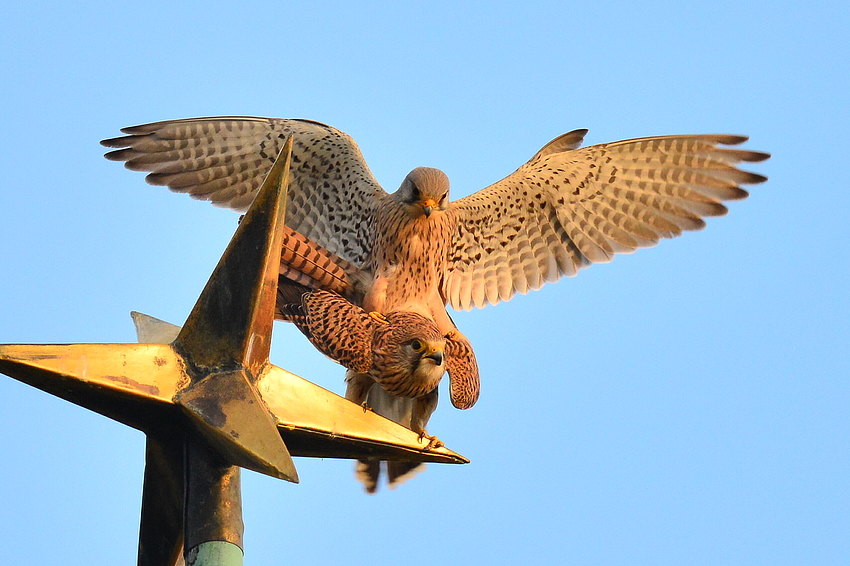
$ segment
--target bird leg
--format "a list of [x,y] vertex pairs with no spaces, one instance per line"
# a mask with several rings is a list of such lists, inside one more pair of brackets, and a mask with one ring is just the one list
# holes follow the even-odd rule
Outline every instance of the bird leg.
[[367,397],[369,390],[374,384],[374,380],[369,374],[361,373],[350,370],[346,372],[346,389],[345,398],[352,402],[361,406],[364,408],[364,412],[371,409],[367,403]]

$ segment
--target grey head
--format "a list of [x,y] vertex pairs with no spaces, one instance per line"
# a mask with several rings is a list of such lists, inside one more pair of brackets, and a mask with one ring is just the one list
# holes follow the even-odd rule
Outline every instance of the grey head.
[[428,218],[434,210],[444,211],[449,208],[449,180],[446,174],[438,169],[426,167],[417,167],[408,174],[394,195],[397,200],[412,209],[423,214]]

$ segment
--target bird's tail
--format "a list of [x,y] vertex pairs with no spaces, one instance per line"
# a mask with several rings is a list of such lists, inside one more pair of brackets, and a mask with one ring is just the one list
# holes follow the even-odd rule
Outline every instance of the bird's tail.
[[[427,423],[436,406],[436,388],[431,394],[415,399],[393,396],[380,387],[370,375],[348,371],[346,378],[347,385],[346,398],[358,404],[364,404],[377,413],[416,432],[424,432]],[[426,469],[424,463],[395,461],[384,462],[376,460],[359,460],[355,468],[355,476],[361,482],[368,493],[376,493],[382,469],[387,473],[388,486],[392,489]]]
[[[369,389],[366,402],[368,406],[375,412],[416,432],[422,431],[430,416],[430,413],[422,419],[414,416],[418,399],[403,398],[392,395],[376,384]],[[387,461],[385,464],[386,468],[388,486],[392,489],[425,470],[425,464],[420,462]],[[370,494],[375,492],[379,475],[374,473],[376,471],[374,466],[369,466],[369,470],[361,470],[364,462],[358,462],[356,473],[358,478]],[[370,483],[374,486],[370,492],[369,488]],[[421,422],[413,423],[414,419]],[[416,427],[417,423],[422,427]],[[371,461],[365,464],[373,464]]]
[[357,297],[364,275],[360,269],[290,228],[283,226],[280,272],[281,277],[311,289],[321,289],[334,292],[356,302]]

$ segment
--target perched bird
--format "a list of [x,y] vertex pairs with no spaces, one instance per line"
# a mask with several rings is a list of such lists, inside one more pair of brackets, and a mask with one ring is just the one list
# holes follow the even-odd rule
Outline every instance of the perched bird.
[[355,142],[343,132],[315,121],[242,117],[213,117],[159,122],[122,129],[126,136],[101,141],[105,147],[118,148],[105,155],[132,170],[148,171],[147,182],[240,210],[248,206],[286,138],[293,136],[294,142],[286,225],[369,274],[363,306],[367,311],[413,311],[433,319],[443,334],[456,331],[444,305],[466,310],[504,301],[596,263],[610,262],[616,253],[627,253],[705,225],[703,218],[727,213],[722,201],[746,198],[742,185],[765,182],[766,177],[737,169],[740,162],[759,162],[770,157],[766,153],[721,147],[743,143],[747,137],[731,135],[690,135],[641,138],[579,148],[587,130],[572,130],[548,143],[515,172],[484,189],[453,202],[449,200],[449,178],[440,170],[421,167],[410,172],[395,193],[387,194],[372,176]]
[[[284,319],[293,322],[320,351],[352,371],[367,375],[389,393],[405,398],[418,398],[430,393],[437,387],[446,369],[445,339],[430,319],[412,312],[393,312],[386,314],[368,313],[335,293],[321,290],[304,292],[299,302],[279,305]],[[424,426],[411,429],[424,434]]]
[[617,253],[627,253],[705,226],[703,218],[727,213],[722,201],[742,199],[749,194],[740,186],[761,183],[766,177],[736,168],[741,162],[760,162],[770,157],[767,153],[723,147],[744,143],[747,137],[731,135],[693,135],[640,138],[579,148],[588,130],[576,130],[557,137],[506,178],[457,201],[449,201],[449,178],[440,170],[424,167],[411,170],[395,193],[387,194],[373,177],[354,140],[331,126],[308,120],[238,117],[214,117],[159,122],[122,129],[127,135],[102,141],[110,160],[123,161],[128,169],[148,172],[147,182],[242,211],[250,204],[285,140],[291,136],[294,141],[286,225],[351,265],[365,275],[352,287],[363,300],[354,300],[368,312],[410,311],[431,319],[442,333],[471,353],[469,341],[456,328],[445,306],[466,310],[505,301],[596,263],[610,262]]
[[[421,376],[427,365],[410,370],[424,343],[444,343],[445,368],[449,375],[451,404],[460,409],[470,409],[478,399],[480,388],[479,373],[474,354],[468,343],[443,336],[431,320],[412,312],[394,312],[382,317],[356,306],[362,304],[368,275],[290,228],[283,227],[281,257],[276,318],[293,322],[321,352],[348,368],[346,375],[346,398],[425,436],[425,428],[438,403],[437,385],[442,375]],[[376,492],[382,469],[386,470],[388,485],[392,487],[424,469],[424,463],[382,462],[373,460],[357,462],[356,475],[369,493]],[[395,371],[385,369],[392,359],[408,360],[395,366]],[[396,386],[396,382],[417,384],[416,391]],[[413,338],[399,331],[390,332],[400,328],[417,335]],[[440,442],[429,436],[429,447]]]
[[[306,290],[295,303],[278,300],[277,308],[281,319],[293,322],[321,352],[348,368],[346,397],[404,425],[428,440],[428,448],[443,445],[436,437],[427,435],[425,427],[437,404],[439,382],[447,369],[455,375],[466,372],[464,355],[447,346],[445,338],[430,319],[412,312],[368,313],[338,294],[323,290]],[[376,492],[381,470],[381,461],[359,461],[356,474],[369,493]],[[391,487],[418,470],[422,463],[387,462],[388,483]],[[467,401],[471,407],[477,397],[477,390],[475,397]]]
[[[450,384],[449,388],[451,403],[458,409],[470,409],[479,398],[480,384],[478,368],[473,351],[465,341],[456,340],[453,335],[442,335],[430,318],[408,311],[396,311],[384,314],[374,311],[368,313],[362,308],[364,292],[363,282],[368,275],[288,227],[283,227],[281,261],[276,308],[276,318],[294,322],[319,350],[353,371],[367,375],[369,359],[362,346],[351,350],[340,346],[353,337],[368,335],[374,321],[391,321],[391,329],[401,322],[422,332],[436,332],[444,343]],[[352,379],[348,380],[352,401],[363,402],[372,384],[377,382],[388,394],[403,397],[412,397],[410,393],[391,386],[380,379],[369,379],[360,383],[358,387],[362,392],[352,392]],[[418,432],[424,429],[427,419],[413,427],[409,422],[393,419]],[[337,342],[332,335],[334,331],[348,333]],[[354,328],[343,328],[354,323]]]

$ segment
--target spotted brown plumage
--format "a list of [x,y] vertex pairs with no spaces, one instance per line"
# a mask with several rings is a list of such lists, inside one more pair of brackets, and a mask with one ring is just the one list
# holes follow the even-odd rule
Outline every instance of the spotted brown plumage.
[[587,130],[576,130],[554,139],[512,174],[486,188],[450,203],[448,178],[436,169],[414,169],[394,194],[387,194],[372,176],[355,142],[341,131],[314,121],[241,117],[217,117],[158,122],[121,130],[128,135],[103,141],[104,146],[118,149],[106,155],[134,170],[149,171],[147,181],[240,210],[247,207],[287,136],[295,138],[286,224],[343,259],[369,271],[374,278],[366,302],[378,310],[412,310],[433,318],[443,333],[455,329],[443,306],[465,309],[499,303],[593,264],[610,261],[616,253],[626,253],[704,226],[703,218],[725,214],[724,201],[747,197],[742,185],[764,182],[765,177],[736,168],[739,163],[767,160],[768,154],[724,147],[743,143],[747,137],[728,135],[694,135],[641,138],[579,148]]
[[468,341],[454,339],[451,335],[446,338],[446,354],[448,362],[448,372],[450,376],[450,396],[452,404],[459,409],[469,409],[477,402],[480,392],[479,371],[474,353]]
[[[298,302],[286,303],[279,301],[277,306],[280,318],[293,322],[321,352],[348,368],[346,397],[409,428],[428,441],[428,446],[440,446],[442,442],[426,433],[426,425],[437,404],[439,382],[448,368],[455,377],[453,388],[466,390],[471,384],[457,378],[459,372],[474,376],[477,391],[477,366],[472,373],[468,367],[458,368],[458,364],[474,363],[474,358],[461,351],[448,349],[446,339],[430,319],[413,312],[391,312],[383,316],[372,316],[340,295],[325,290],[309,290],[300,295]],[[359,461],[356,468],[357,476],[370,494],[376,492],[382,468],[387,470],[388,484],[392,487],[421,469],[421,463]],[[476,399],[461,395],[460,401],[471,406]]]
[[[348,368],[346,376],[346,398],[370,408],[376,412],[425,436],[427,424],[437,405],[438,395],[435,383],[431,392],[424,391],[431,384],[409,371],[388,371],[387,356],[393,357],[393,348],[369,345],[369,336],[380,337],[396,347],[409,339],[404,336],[385,334],[391,326],[375,328],[375,318],[366,315],[358,305],[362,304],[369,275],[285,226],[282,235],[281,263],[276,318],[294,322],[319,350]],[[459,341],[452,336],[441,337],[445,344],[445,367],[449,376],[450,400],[459,409],[470,409],[478,399],[480,389],[479,374],[474,354],[466,341]],[[400,462],[361,461],[357,463],[356,474],[369,493],[376,492],[381,471],[385,470],[390,488],[420,471],[423,465]],[[439,332],[431,320],[415,313],[395,312],[385,317],[397,327],[407,320],[406,328],[421,329],[423,334]],[[334,291],[322,294],[315,290]]]
[[[447,366],[446,340],[430,319],[411,312],[391,312],[381,317],[375,317],[335,293],[320,290],[303,293],[300,302],[279,306],[285,318],[293,322],[318,349],[352,371],[367,374],[387,392],[397,397],[416,398],[428,394],[437,387]],[[415,432],[425,432],[423,427]]]
[[[276,318],[293,321],[292,316],[300,311],[293,310],[291,304],[300,305],[305,292],[312,290],[325,290],[339,296],[338,300],[325,299],[315,304],[326,306],[336,304],[339,310],[324,317],[329,328],[320,328],[324,332],[331,332],[334,327],[344,325],[346,320],[358,321],[362,319],[365,291],[369,286],[369,275],[289,228],[284,227],[282,237],[281,263]],[[450,398],[453,405],[461,410],[471,408],[478,399],[480,388],[479,372],[474,353],[468,342],[453,332],[442,336],[446,343],[447,360],[447,367],[450,383]],[[363,372],[367,370],[355,368],[339,357],[342,352],[330,353],[318,347],[327,355],[349,368]],[[422,315],[408,311],[395,311],[392,317],[422,317]],[[332,337],[322,338],[323,343],[330,343]],[[282,312],[286,304],[290,304],[289,312]],[[431,319],[424,317],[432,324]]]
[[[343,296],[356,304],[361,305],[371,279],[367,272],[358,268],[288,227],[283,226],[281,257],[279,273],[282,280],[293,282],[310,289],[323,289]],[[300,295],[293,298],[292,302],[298,302]]]
[[580,147],[587,130],[574,130],[551,141],[512,174],[479,191],[453,202],[449,199],[449,179],[439,170],[421,167],[410,172],[395,193],[387,194],[372,176],[355,142],[340,130],[314,121],[241,117],[217,117],[158,122],[121,130],[128,135],[103,141],[103,145],[117,149],[105,155],[133,170],[148,171],[148,182],[237,209],[247,208],[285,140],[292,135],[294,142],[286,225],[366,273],[362,307],[379,312],[411,311],[432,319],[442,334],[450,335],[471,352],[469,342],[455,327],[445,308],[469,309],[505,301],[596,263],[610,262],[616,254],[630,252],[705,226],[704,218],[727,213],[723,202],[747,197],[742,186],[764,182],[766,177],[738,169],[737,164],[767,160],[767,153],[729,148],[745,142],[747,137],[730,135],[692,135],[651,137]]
[[[461,218],[451,249],[442,290],[450,304],[457,308],[469,309],[510,299],[516,293],[525,293],[564,276],[572,276],[590,264],[610,262],[615,255],[654,245],[662,238],[672,238],[687,230],[700,230],[706,225],[702,217],[721,216],[728,211],[721,201],[743,199],[749,194],[739,186],[764,182],[766,177],[736,169],[736,163],[765,161],[769,154],[719,147],[743,143],[747,137],[726,135],[700,135],[645,138],[563,150],[561,137],[552,142],[510,176],[456,203]],[[571,148],[579,138],[576,132],[565,135]]]
[[128,136],[100,142],[107,147],[122,148],[107,154],[108,159],[123,161],[128,169],[151,172],[147,177],[148,183],[167,186],[177,192],[185,192],[196,198],[242,211],[247,210],[287,137],[293,136],[292,166],[287,206],[286,224],[330,251],[359,266],[368,259],[369,251],[364,244],[369,240],[370,222],[376,202],[385,194],[373,177],[353,140],[341,131],[313,121],[242,117],[214,117],[160,122],[122,129]]

